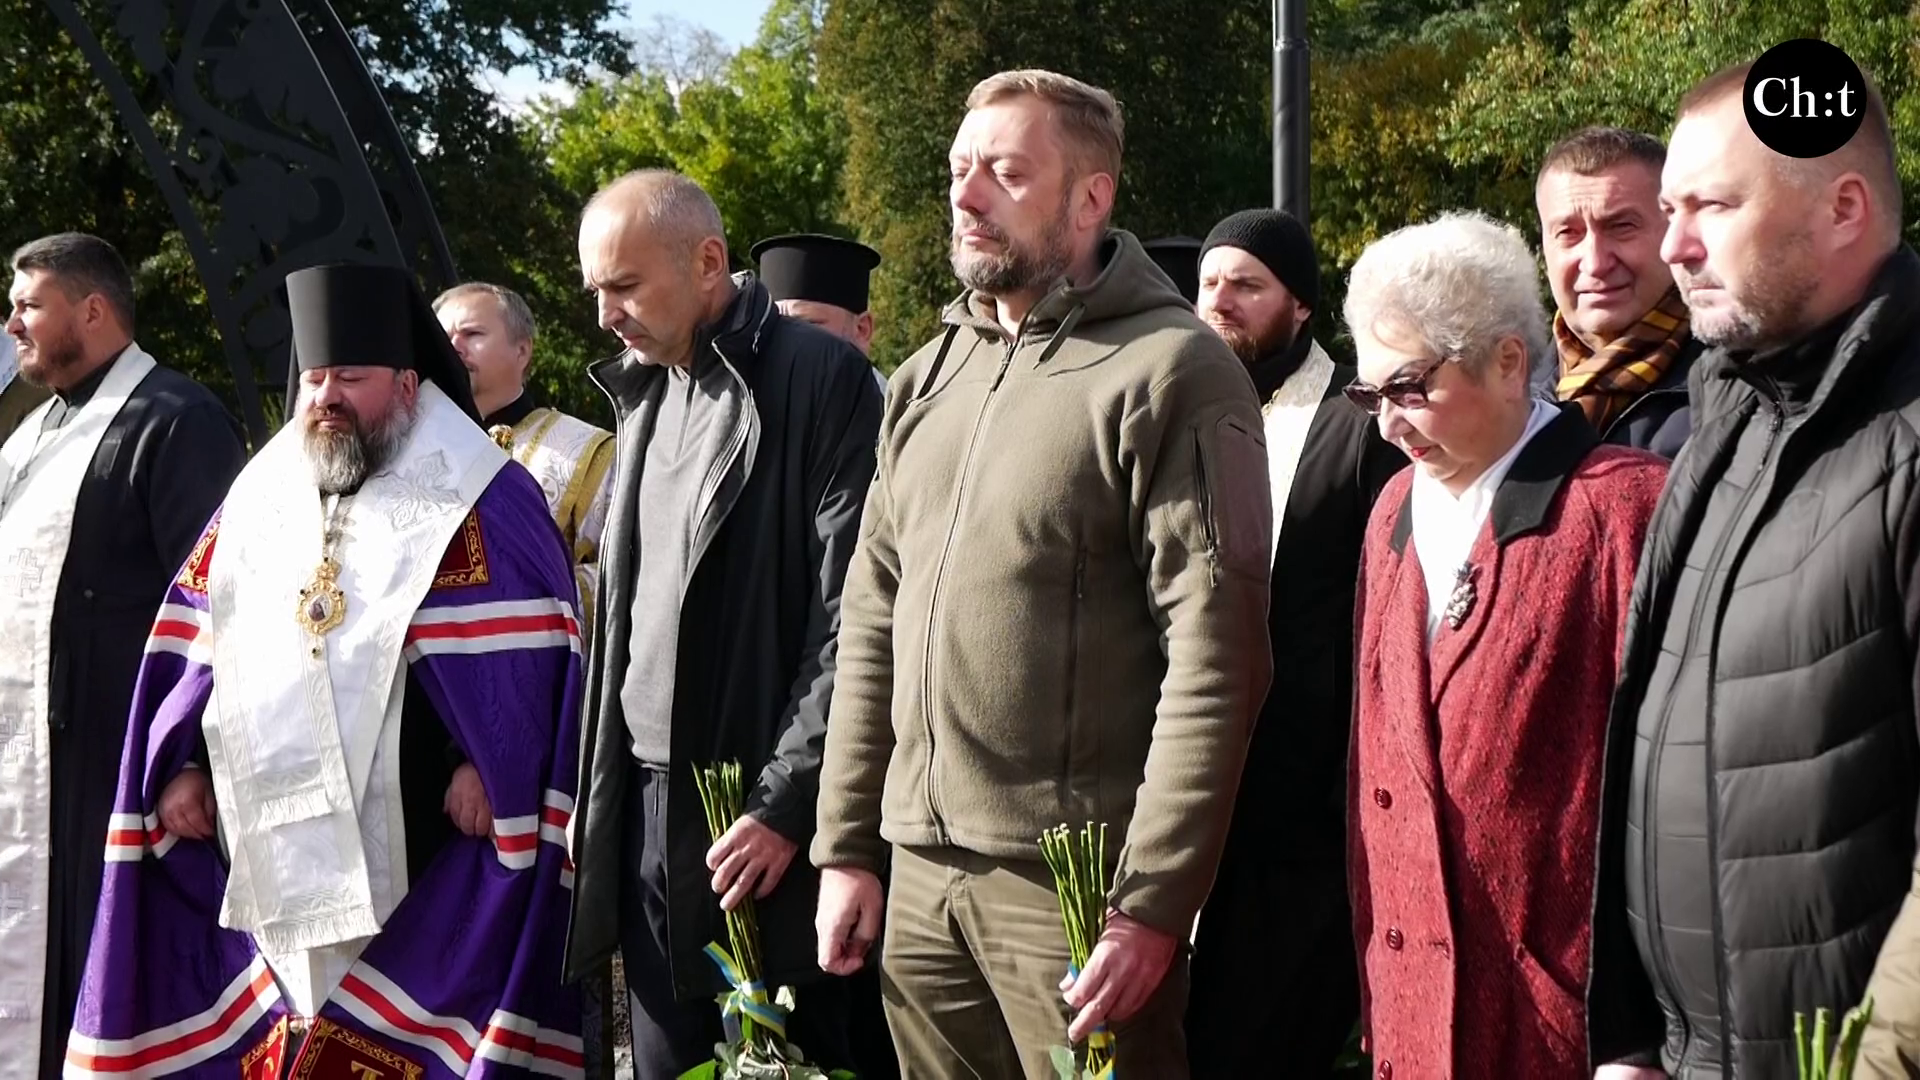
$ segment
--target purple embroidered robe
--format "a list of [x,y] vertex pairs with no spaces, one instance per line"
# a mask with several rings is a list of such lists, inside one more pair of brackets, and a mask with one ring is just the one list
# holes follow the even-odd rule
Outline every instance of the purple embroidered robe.
[[[508,464],[492,479],[448,548],[432,587],[406,630],[404,657],[454,741],[479,772],[496,823],[493,839],[459,836],[439,850],[318,1013],[423,1067],[423,1079],[581,1075],[579,996],[560,977],[573,875],[567,844],[577,768],[580,659],[576,587],[568,555],[536,484],[520,466]],[[218,555],[217,515],[167,594],[146,649],[135,697],[108,846],[104,888],[65,1069],[68,1078],[238,1077],[244,1060],[289,1012],[273,974],[249,936],[218,925],[227,872],[216,844],[168,835],[156,816],[161,792],[202,748],[202,721],[214,683],[206,573]]]

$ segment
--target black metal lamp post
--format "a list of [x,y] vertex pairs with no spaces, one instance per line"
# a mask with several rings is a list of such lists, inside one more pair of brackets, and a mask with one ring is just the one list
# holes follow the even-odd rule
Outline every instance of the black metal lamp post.
[[1309,224],[1309,165],[1310,147],[1309,108],[1309,48],[1307,39],[1306,0],[1272,0],[1274,58],[1272,92],[1274,205],[1291,213],[1304,224]]

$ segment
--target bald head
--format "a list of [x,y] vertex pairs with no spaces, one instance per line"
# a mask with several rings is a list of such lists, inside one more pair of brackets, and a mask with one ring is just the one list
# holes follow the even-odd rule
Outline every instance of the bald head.
[[1794,343],[1856,304],[1867,294],[1876,273],[1899,243],[1899,194],[1880,100],[1870,92],[1868,114],[1850,144],[1830,156],[1802,161],[1785,157],[1763,144],[1748,125],[1744,105],[1745,68],[1732,68],[1716,74],[1683,99],[1661,177],[1660,202],[1668,221],[1660,252],[1691,310],[1691,331],[1699,340],[1739,352],[1764,350]]
[[[1866,84],[1861,125],[1852,138],[1838,150],[1818,158],[1794,158],[1766,150],[1780,176],[1801,191],[1818,192],[1845,176],[1856,176],[1871,194],[1875,236],[1889,252],[1898,245],[1901,226],[1902,197],[1887,109],[1876,83],[1862,72]],[[1754,64],[1750,62],[1727,66],[1700,82],[1682,98],[1677,109],[1676,122],[1695,115],[1730,107],[1744,115],[1745,85]]]
[[597,295],[599,324],[620,338],[630,355],[644,363],[678,366],[689,361],[699,328],[717,319],[733,296],[723,224],[715,204],[699,185],[681,174],[665,170],[640,170],[623,176],[598,192],[583,211],[579,247],[584,284]]
[[639,220],[664,241],[679,244],[689,250],[708,239],[718,240],[724,250],[725,234],[721,216],[710,196],[694,181],[680,173],[664,169],[643,169],[629,172],[606,185],[590,199],[582,216],[590,218],[597,214],[614,214]]

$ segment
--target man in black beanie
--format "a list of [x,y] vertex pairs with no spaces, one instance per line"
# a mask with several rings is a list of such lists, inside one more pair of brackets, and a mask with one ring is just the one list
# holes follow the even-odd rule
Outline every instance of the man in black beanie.
[[1341,398],[1355,369],[1334,363],[1312,338],[1312,318],[1320,302],[1317,257],[1305,226],[1284,211],[1258,209],[1239,212],[1218,223],[1201,247],[1198,313],[1247,365],[1262,403],[1272,499],[1275,547],[1269,620],[1276,686],[1255,727],[1224,856],[1197,928],[1187,1034],[1193,1076],[1254,1076],[1273,1068],[1264,1048],[1287,1045],[1296,1076],[1326,1076],[1358,1017],[1358,987],[1345,876],[1345,759],[1351,716],[1355,584],[1364,530],[1376,495],[1406,459],[1381,440],[1370,418]]

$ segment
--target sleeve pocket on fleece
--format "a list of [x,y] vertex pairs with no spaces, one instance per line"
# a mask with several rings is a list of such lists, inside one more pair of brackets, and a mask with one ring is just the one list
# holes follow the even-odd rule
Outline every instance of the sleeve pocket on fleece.
[[1198,449],[1196,460],[1201,507],[1210,542],[1222,567],[1231,572],[1266,578],[1270,572],[1272,513],[1264,435],[1234,415],[1224,415],[1197,433]]

